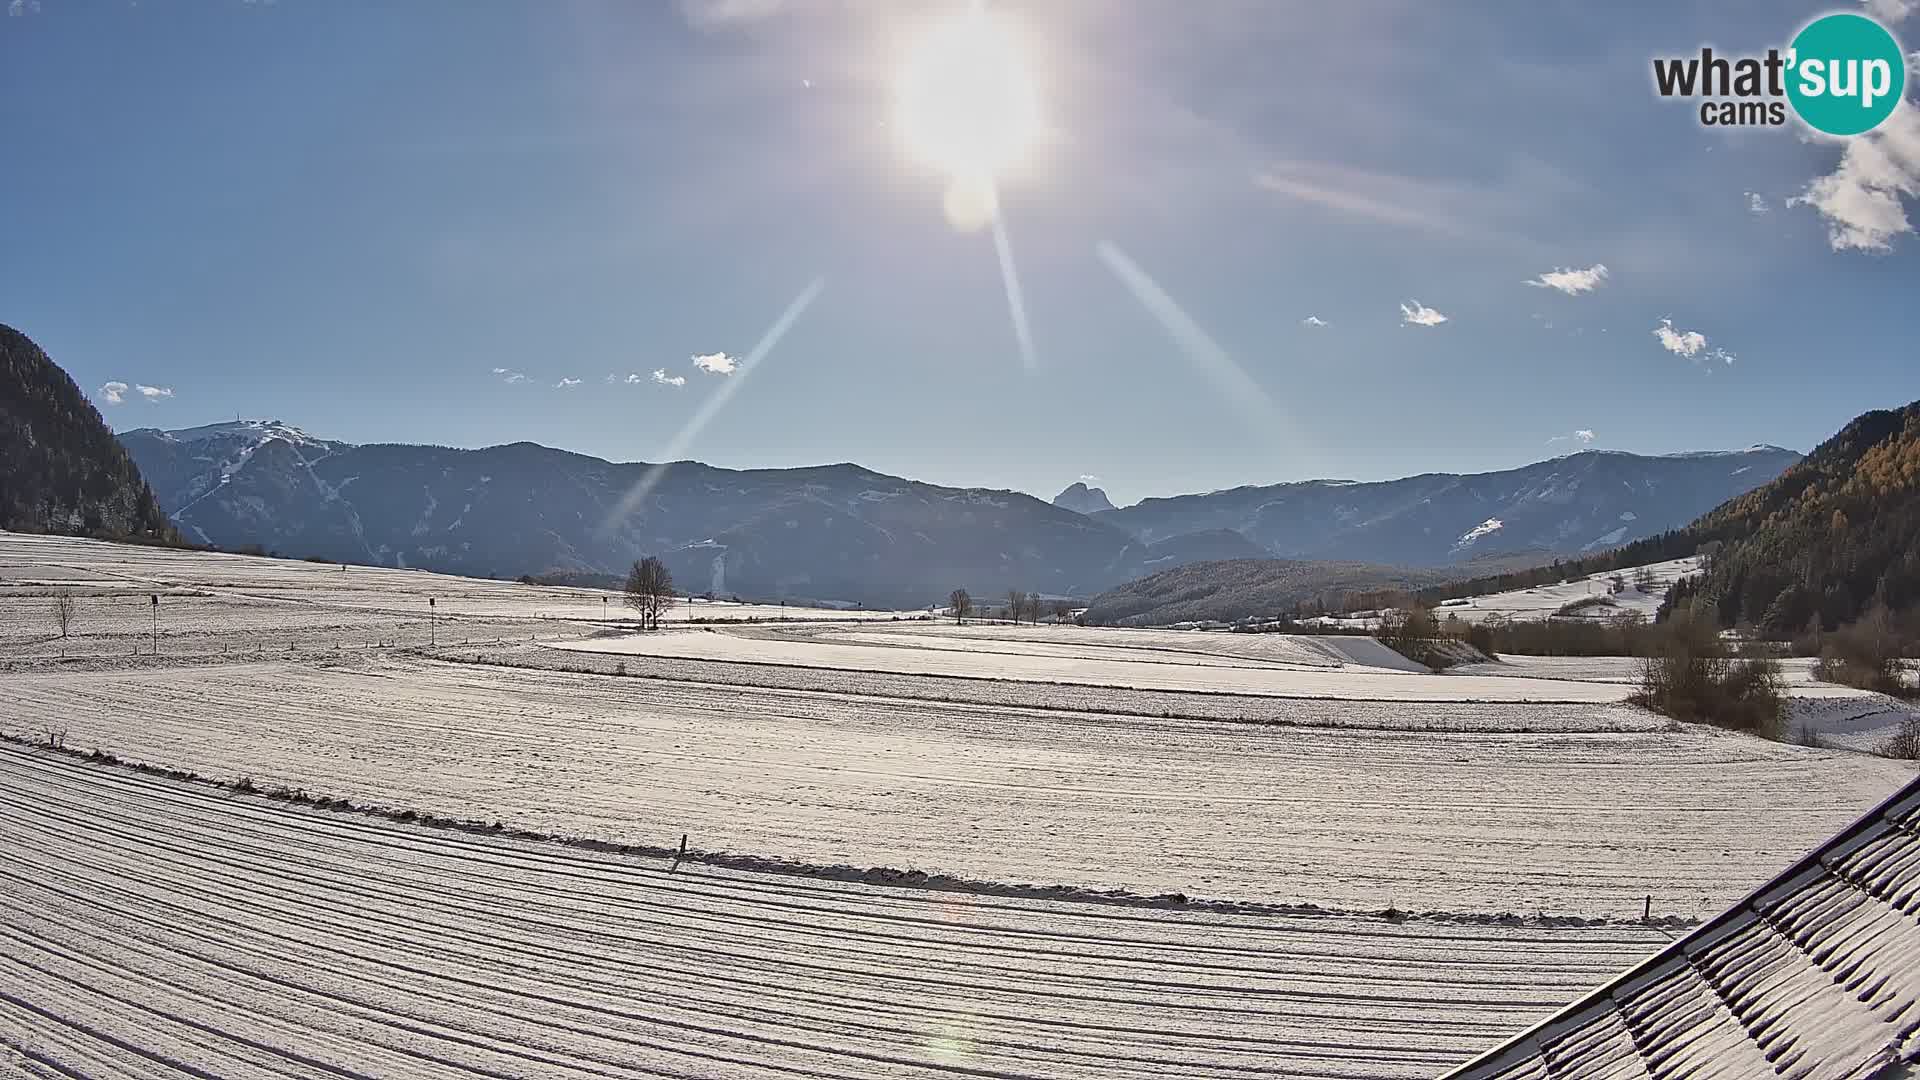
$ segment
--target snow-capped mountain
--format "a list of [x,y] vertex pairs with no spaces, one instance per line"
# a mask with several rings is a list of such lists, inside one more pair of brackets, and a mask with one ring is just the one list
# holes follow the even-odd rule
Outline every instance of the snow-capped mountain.
[[1601,550],[1686,525],[1706,510],[1768,482],[1800,459],[1800,454],[1771,445],[1737,450],[1646,456],[1613,451],[1586,451],[1509,470],[1479,474],[1428,474],[1385,482],[1311,481],[1145,500],[1133,506],[1093,515],[1149,543],[1203,529],[1232,529],[1279,557],[1341,559],[1414,566],[1436,566],[1497,554],[1537,551],[1571,554]]
[[[525,443],[474,450],[402,445],[357,445],[317,438],[281,422],[242,421],[179,431],[135,430],[119,436],[186,537],[230,549],[253,546],[286,554],[494,576],[561,571],[618,574],[644,554],[662,555],[683,591],[914,606],[943,600],[957,586],[988,597],[1012,588],[1083,596],[1145,571],[1149,558],[1177,558],[1185,541],[1151,550],[1117,529],[1015,492],[945,488],[887,476],[851,464],[742,472],[685,461],[660,469],[645,497],[623,518],[615,508],[655,471],[646,463],[618,463]],[[1192,550],[1203,558],[1220,546],[1205,542]]]
[[[230,549],[254,546],[286,554],[505,577],[556,570],[616,575],[648,553],[665,557],[683,591],[916,606],[941,601],[957,586],[989,598],[1012,588],[1083,597],[1149,573],[1200,561],[1295,555],[1434,567],[1513,550],[1576,552],[1626,541],[1684,524],[1725,499],[1769,480],[1798,456],[1776,449],[1662,458],[1590,452],[1505,472],[1467,476],[1433,475],[1375,484],[1321,481],[1162,499],[1086,515],[1017,492],[939,487],[844,464],[795,469],[729,470],[696,463],[616,463],[527,443],[472,450],[406,445],[358,445],[319,438],[279,421],[237,421],[178,431],[139,429],[118,436],[184,536]],[[616,507],[651,476],[651,486],[631,513],[618,517]]]

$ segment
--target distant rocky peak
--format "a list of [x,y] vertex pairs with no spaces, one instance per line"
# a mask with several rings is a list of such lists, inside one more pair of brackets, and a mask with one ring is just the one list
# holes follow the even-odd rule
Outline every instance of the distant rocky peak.
[[1052,499],[1053,505],[1079,513],[1086,514],[1116,509],[1102,488],[1090,487],[1084,482],[1077,481],[1066,488]]

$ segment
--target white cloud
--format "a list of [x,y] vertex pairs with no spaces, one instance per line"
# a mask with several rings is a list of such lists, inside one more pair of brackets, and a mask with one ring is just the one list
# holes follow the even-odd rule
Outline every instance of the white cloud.
[[582,380],[570,377],[564,377],[554,384],[554,388],[568,388],[580,385]]
[[1744,192],[1747,200],[1749,213],[1756,216],[1763,215],[1769,212],[1770,206],[1764,197],[1759,192]]
[[1325,327],[1330,324],[1316,315],[1310,315],[1302,320],[1302,324],[1311,327]]
[[613,373],[609,373],[603,379],[604,383],[611,385],[615,384],[619,381],[619,377]]
[[527,376],[523,373],[502,367],[495,367],[491,369],[493,375],[501,377],[502,381],[508,384],[516,384],[529,381]]
[[1864,0],[1865,6],[1870,15],[1888,24],[1897,24],[1920,9],[1920,0]]
[[1097,484],[1101,481],[1098,476],[1091,474],[1081,474],[1078,478],[1080,482],[1092,485]]
[[1577,429],[1570,434],[1561,434],[1550,437],[1546,442],[1550,445],[1561,442],[1577,442],[1584,445],[1592,443],[1596,437],[1594,431],[1590,429]]
[[36,14],[42,10],[40,0],[11,0],[7,8],[8,15],[12,17],[19,17],[31,14]]
[[1431,327],[1448,321],[1448,317],[1434,309],[1421,305],[1419,301],[1414,300],[1409,303],[1404,303],[1400,305],[1403,316],[1403,324]]
[[508,374],[508,369],[501,367],[495,367],[491,369],[493,374],[498,375],[503,375]]
[[1608,279],[1608,271],[1604,264],[1597,263],[1586,269],[1558,268],[1544,273],[1525,282],[1529,286],[1555,289],[1571,296],[1593,291]]
[[174,397],[174,390],[169,387],[161,387],[137,384],[135,388],[141,395],[150,401]]
[[1877,130],[1847,140],[1839,163],[1832,173],[1814,179],[1801,195],[1788,199],[1787,206],[1806,205],[1813,207],[1828,224],[1830,247],[1835,251],[1890,252],[1895,238],[1915,232],[1902,199],[1920,198],[1920,108],[1903,101]]
[[[666,369],[660,368],[652,371],[652,381],[658,384],[673,387],[683,387],[687,381],[686,377],[682,375],[668,375]],[[635,377],[630,377],[629,381],[636,381]]]
[[116,405],[123,403],[126,392],[130,389],[128,384],[118,381],[110,381],[105,383],[98,389],[107,404]]
[[692,361],[695,367],[710,374],[729,375],[735,372],[738,366],[738,360],[724,352],[692,356]]
[[1694,358],[1707,348],[1707,338],[1697,331],[1676,331],[1670,318],[1663,318],[1660,325],[1652,331],[1664,349],[1687,358]]
[[1737,360],[1736,355],[1721,347],[1710,347],[1705,335],[1697,331],[1679,331],[1674,329],[1671,319],[1663,318],[1660,325],[1652,331],[1664,349],[1686,358],[1731,365]]

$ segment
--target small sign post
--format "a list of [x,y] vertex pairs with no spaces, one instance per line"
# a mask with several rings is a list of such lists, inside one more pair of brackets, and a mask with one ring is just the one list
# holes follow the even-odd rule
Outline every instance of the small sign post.
[[436,599],[433,597],[429,597],[430,617],[430,647],[437,647],[437,626]]
[[159,599],[157,593],[150,594],[150,605],[152,616],[152,634],[153,650],[156,657],[158,652],[157,637],[157,623]]

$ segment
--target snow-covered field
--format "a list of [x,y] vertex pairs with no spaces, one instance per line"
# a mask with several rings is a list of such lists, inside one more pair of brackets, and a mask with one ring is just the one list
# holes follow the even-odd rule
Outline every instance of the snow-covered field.
[[[697,847],[833,863],[906,867],[978,877],[1345,907],[1629,916],[1650,893],[1660,911],[1697,917],[1733,899],[1912,775],[1911,767],[1843,752],[1792,747],[1707,730],[1521,733],[1396,731],[1396,720],[1423,721],[1418,706],[1344,702],[1345,719],[1370,719],[1373,730],[1299,728],[895,700],[843,693],[780,691],[430,661],[378,654],[325,665],[299,661],[91,674],[19,674],[0,681],[0,714],[15,733],[65,729],[68,744],[198,772],[560,833],[657,844],[690,832]],[[1485,706],[1516,725],[1579,706]]]
[[472,835],[305,809],[0,746],[0,1075],[146,1080],[157,1077],[807,1077],[1225,1078],[1234,1076],[1425,1077],[1449,1068],[1665,943],[1661,932],[1634,927],[1508,926],[1370,918],[1224,915],[986,897],[723,871]]
[[[1516,619],[1540,619],[1552,616],[1570,602],[1602,598],[1611,602],[1586,608],[1579,613],[1580,617],[1599,618],[1635,612],[1651,620],[1674,581],[1699,571],[1699,558],[1689,557],[1539,587],[1477,596],[1447,602],[1435,611],[1439,616],[1456,615],[1466,621],[1475,622],[1497,617]],[[1643,592],[1635,583],[1641,569],[1650,575],[1653,583]],[[1617,575],[1626,583],[1624,590],[1612,594],[1612,578]]]
[[[783,665],[901,674],[922,674],[1199,692],[1368,701],[1610,702],[1625,700],[1626,688],[1602,683],[1509,677],[1438,675],[1408,672],[1405,660],[1364,638],[1285,638],[1275,635],[1184,634],[1197,649],[1210,642],[1261,645],[1277,651],[1291,644],[1299,659],[1263,662],[1215,655],[1180,664],[1115,641],[1128,632],[1056,628],[1059,646],[1012,638],[995,647],[986,639],[945,636],[924,624],[917,633],[850,635],[828,631],[722,627],[562,642],[554,647],[576,651]],[[1379,664],[1336,661],[1332,649],[1362,650],[1379,658]]]
[[[1652,927],[1572,925],[1589,918],[1701,917],[1743,894],[1913,775],[1911,764],[1673,724],[1623,703],[1631,662],[1523,660],[1431,676],[1367,639],[892,622],[890,614],[700,605],[697,616],[816,620],[608,635],[596,592],[0,534],[0,731],[233,781],[615,844],[690,847],[784,875],[661,864],[639,855],[430,828],[277,802],[0,745],[0,1077],[591,1076],[1404,1077],[1432,1075],[1549,1011],[1667,940]],[[1840,748],[1890,722],[1874,698],[1803,681],[1794,690]],[[862,882],[867,867],[946,874],[977,890],[933,892]],[[76,595],[74,636],[50,634],[51,595]],[[161,593],[161,654],[134,657],[151,624],[151,593]],[[1421,912],[1404,924],[1364,912]]]
[[[149,651],[156,624],[162,653],[349,648],[375,643],[420,644],[441,641],[575,637],[631,617],[617,591],[525,585],[412,571],[186,551],[0,532],[0,661],[26,656],[129,654],[137,648]],[[667,612],[667,626],[695,620],[825,619],[847,621],[923,617],[925,612],[850,611],[696,600],[683,600]],[[61,639],[51,615],[52,597],[71,594],[75,607],[70,637]],[[148,597],[160,595],[157,624]]]

